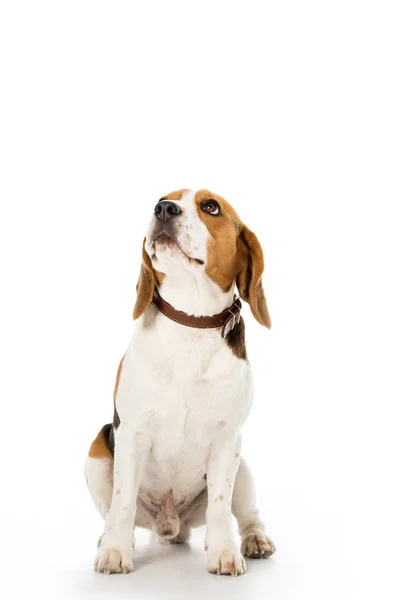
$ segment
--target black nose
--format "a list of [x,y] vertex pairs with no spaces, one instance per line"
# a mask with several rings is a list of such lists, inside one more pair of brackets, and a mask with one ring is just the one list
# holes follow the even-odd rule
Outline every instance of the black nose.
[[174,217],[182,213],[181,209],[178,205],[173,202],[166,200],[160,200],[156,205],[154,211],[155,217],[163,222],[165,222]]

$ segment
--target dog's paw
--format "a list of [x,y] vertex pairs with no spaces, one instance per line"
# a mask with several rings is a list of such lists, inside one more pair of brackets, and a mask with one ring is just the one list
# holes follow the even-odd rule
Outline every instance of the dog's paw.
[[207,568],[210,573],[220,575],[227,575],[234,576],[243,575],[246,571],[246,564],[244,559],[237,550],[213,550],[209,548],[208,551],[208,561]]
[[102,549],[100,548],[96,557],[94,565],[95,570],[106,574],[121,573],[125,574],[133,571],[133,567],[132,552],[131,548],[110,548]]
[[252,558],[267,558],[272,555],[275,551],[275,547],[273,543],[270,539],[263,535],[256,534],[254,535],[249,535],[244,538],[241,545],[241,551],[243,555]]

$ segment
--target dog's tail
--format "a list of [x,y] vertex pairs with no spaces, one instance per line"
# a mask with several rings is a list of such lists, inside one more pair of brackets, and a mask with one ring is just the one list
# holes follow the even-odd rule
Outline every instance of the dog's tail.
[[157,534],[164,539],[171,539],[177,536],[180,530],[180,520],[175,508],[172,488],[165,495],[158,515],[157,515],[155,527]]

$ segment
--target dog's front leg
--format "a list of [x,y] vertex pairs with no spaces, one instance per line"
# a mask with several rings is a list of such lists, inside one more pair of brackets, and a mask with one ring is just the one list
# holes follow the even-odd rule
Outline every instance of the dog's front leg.
[[208,503],[207,514],[207,533],[205,546],[208,554],[208,572],[236,576],[244,573],[246,567],[245,562],[234,540],[231,508],[233,488],[236,475],[240,462],[240,451],[241,441],[239,437],[233,440],[218,439],[213,443],[210,452],[207,471]]
[[116,433],[115,442],[114,471],[114,482],[111,506],[106,518],[104,535],[95,562],[95,570],[105,573],[127,573],[133,570],[132,552],[134,545],[134,528],[136,512],[136,501],[144,466],[145,466],[150,448],[150,443],[146,436],[138,433],[121,424]]

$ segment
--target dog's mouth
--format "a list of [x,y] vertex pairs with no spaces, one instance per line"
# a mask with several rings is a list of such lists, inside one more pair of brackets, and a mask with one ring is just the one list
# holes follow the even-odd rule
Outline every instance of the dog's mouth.
[[181,252],[184,257],[188,259],[190,263],[194,262],[198,264],[204,264],[203,260],[191,257],[183,250],[176,239],[170,234],[163,231],[152,238],[151,243],[153,252],[151,255],[151,260],[153,261],[157,260],[157,245],[172,248],[177,248]]

